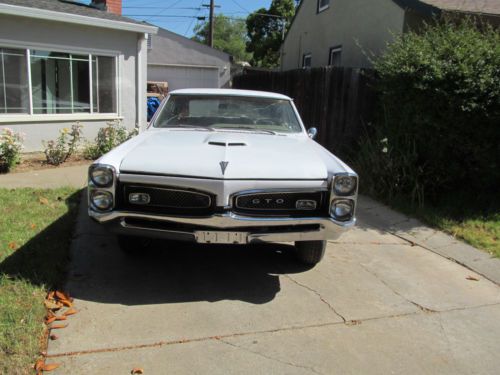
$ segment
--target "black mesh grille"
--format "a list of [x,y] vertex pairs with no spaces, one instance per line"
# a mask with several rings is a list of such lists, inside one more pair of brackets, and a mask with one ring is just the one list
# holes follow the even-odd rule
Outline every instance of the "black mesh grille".
[[[213,213],[214,209],[215,200],[213,196],[207,193],[187,190],[181,190],[177,188],[159,187],[140,185],[134,185],[124,184],[120,187],[122,192],[119,203],[123,208],[130,211],[151,212],[162,214],[207,215]],[[149,195],[149,203],[141,204],[135,204],[130,202],[130,195],[136,193]]]
[[[277,215],[292,215],[307,216],[319,214],[325,210],[325,192],[279,192],[275,193],[260,193],[236,196],[234,203],[235,210],[239,212],[252,214]],[[315,202],[315,209],[301,209],[297,208],[297,201],[306,201]]]

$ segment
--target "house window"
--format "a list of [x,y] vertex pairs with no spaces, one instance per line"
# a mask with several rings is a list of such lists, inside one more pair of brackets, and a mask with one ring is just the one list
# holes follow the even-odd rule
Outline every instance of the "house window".
[[302,64],[302,68],[310,68],[312,63],[312,54],[308,53],[310,54],[304,54],[303,57]]
[[29,113],[28,77],[27,72],[26,50],[0,48],[0,114],[14,114]]
[[24,50],[0,48],[0,113],[49,114],[98,113],[117,113],[116,66],[116,57],[111,57],[28,49]]
[[329,59],[329,61],[328,65],[336,67],[340,67],[341,65],[342,46],[337,46],[330,48]]
[[318,0],[317,11],[318,13],[323,11],[329,8],[330,2],[330,0]]

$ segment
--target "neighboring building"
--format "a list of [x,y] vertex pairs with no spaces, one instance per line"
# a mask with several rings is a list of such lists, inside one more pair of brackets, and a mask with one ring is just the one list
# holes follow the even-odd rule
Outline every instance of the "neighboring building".
[[148,81],[167,81],[169,86],[169,90],[188,88],[214,88],[227,87],[230,81],[231,59],[230,55],[205,45],[164,29],[160,28],[157,34],[152,36],[148,41]]
[[367,67],[371,66],[369,55],[379,55],[392,39],[394,34],[401,34],[411,29],[416,30],[425,22],[445,14],[474,15],[494,25],[500,25],[500,0],[308,0],[302,0],[282,46],[282,56],[281,66],[282,70],[324,66]]
[[84,137],[93,140],[99,128],[105,126],[107,121],[120,120],[129,129],[146,124],[147,33],[154,34],[158,28],[110,12],[121,13],[121,0],[97,0],[93,2],[103,10],[68,1],[56,0],[0,0],[0,130],[6,126],[26,134],[25,151],[42,150],[42,140],[56,139],[60,129],[69,127],[78,121],[84,126]]

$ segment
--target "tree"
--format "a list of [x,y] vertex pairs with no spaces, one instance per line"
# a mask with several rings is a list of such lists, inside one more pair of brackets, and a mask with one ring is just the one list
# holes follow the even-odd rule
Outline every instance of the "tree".
[[284,32],[288,29],[295,14],[295,4],[294,0],[273,0],[269,9],[261,8],[252,13],[247,17],[246,24],[248,32],[248,40],[245,49],[253,54],[252,65],[263,67],[275,67],[279,65],[280,49],[283,39]]
[[[245,50],[246,33],[246,28],[244,20],[231,19],[222,14],[214,16],[214,48],[232,55],[235,61],[249,61],[252,55]],[[193,40],[206,44],[208,39],[209,22],[199,23],[195,26]]]

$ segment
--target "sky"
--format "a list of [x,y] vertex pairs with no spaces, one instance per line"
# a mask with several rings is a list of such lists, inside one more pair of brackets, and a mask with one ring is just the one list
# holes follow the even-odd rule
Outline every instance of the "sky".
[[[209,4],[210,0],[122,0],[123,11],[123,15],[129,17],[139,20],[143,20],[181,35],[188,37],[193,36],[193,29],[197,22],[202,22],[195,18],[204,16],[208,19],[209,11],[208,7],[203,7],[202,4]],[[215,9],[215,14],[222,13],[231,17],[245,18],[250,12],[263,7],[268,8],[272,0],[216,0],[215,3],[219,7]]]

